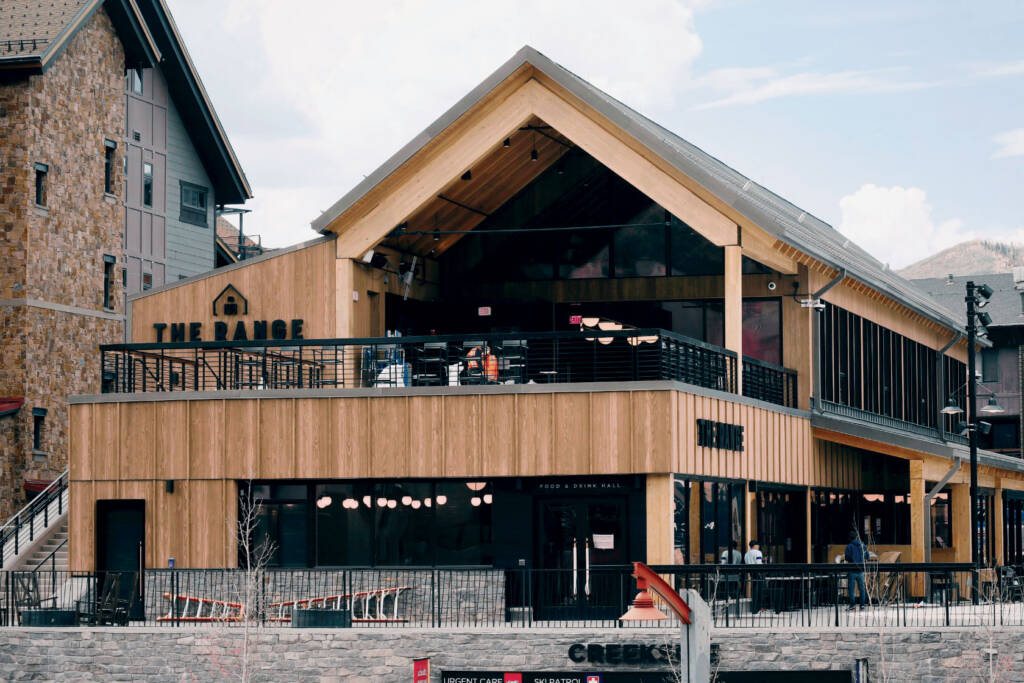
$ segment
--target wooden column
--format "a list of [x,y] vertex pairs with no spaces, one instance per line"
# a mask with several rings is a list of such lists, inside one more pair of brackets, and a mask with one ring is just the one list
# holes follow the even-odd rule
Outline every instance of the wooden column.
[[951,485],[951,498],[954,557],[954,562],[971,562],[970,499],[970,485],[962,483]]
[[352,293],[355,289],[355,264],[351,258],[336,258],[336,294],[335,298],[336,314],[335,337],[340,338],[349,338],[353,336],[355,325],[356,308]]
[[647,564],[673,564],[673,474],[649,474],[646,478],[646,494]]
[[691,564],[699,564],[703,562],[701,551],[701,524],[700,520],[701,494],[701,482],[691,481],[689,493],[689,552]]
[[[925,543],[925,525],[930,524],[930,510],[925,509],[925,499],[926,485],[924,477],[924,462],[920,460],[910,460],[909,465],[909,482],[911,541],[911,551],[909,561],[915,563],[924,563],[926,554]],[[911,595],[925,595],[923,575],[915,573],[911,577],[911,583],[909,587]]]
[[993,496],[993,515],[992,532],[994,535],[994,551],[993,564],[998,565],[1002,565],[1004,556],[1004,531],[1004,519],[1003,490],[1001,481],[997,476]]
[[742,360],[743,356],[742,341],[742,305],[743,297],[742,274],[742,247],[737,244],[725,246],[725,271],[724,275],[725,291],[725,347],[737,354],[736,381],[736,392],[742,395]]

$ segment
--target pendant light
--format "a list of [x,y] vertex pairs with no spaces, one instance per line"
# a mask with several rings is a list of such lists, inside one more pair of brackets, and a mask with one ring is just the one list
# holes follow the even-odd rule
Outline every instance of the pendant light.
[[539,155],[538,151],[536,147],[536,134],[534,130],[533,137],[533,142],[532,149],[530,155],[531,161],[535,162],[539,160]]

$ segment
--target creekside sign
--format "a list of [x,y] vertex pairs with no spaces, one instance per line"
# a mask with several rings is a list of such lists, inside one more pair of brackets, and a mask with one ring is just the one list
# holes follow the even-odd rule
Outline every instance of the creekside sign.
[[441,675],[441,683],[675,683],[676,677],[671,671],[630,671],[598,672],[582,670],[584,671],[444,671]]

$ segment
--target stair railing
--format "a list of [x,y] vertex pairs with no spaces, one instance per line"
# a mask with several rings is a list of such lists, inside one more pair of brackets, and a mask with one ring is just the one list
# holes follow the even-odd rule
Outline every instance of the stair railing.
[[[51,520],[56,521],[65,511],[69,474],[67,469],[6,522],[0,529],[0,547],[2,551],[0,558],[0,566],[6,566],[9,560],[19,555],[21,551],[33,542],[38,534],[45,531],[49,527]],[[54,502],[56,509],[51,512]]]

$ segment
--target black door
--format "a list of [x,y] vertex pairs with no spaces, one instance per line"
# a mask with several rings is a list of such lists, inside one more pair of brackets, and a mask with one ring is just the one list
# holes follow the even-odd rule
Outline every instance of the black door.
[[[535,618],[539,620],[583,619],[615,619],[624,612],[623,573],[620,566],[629,563],[627,536],[628,525],[626,498],[609,497],[601,499],[587,498],[542,499],[538,503],[538,543],[534,593],[535,599]],[[621,569],[609,570],[608,565],[617,565]]]
[[119,598],[130,605],[129,613],[132,620],[142,620],[144,616],[141,570],[144,565],[145,502],[141,500],[101,500],[97,502],[96,529],[96,549],[97,595],[101,595],[109,572],[119,573]]

